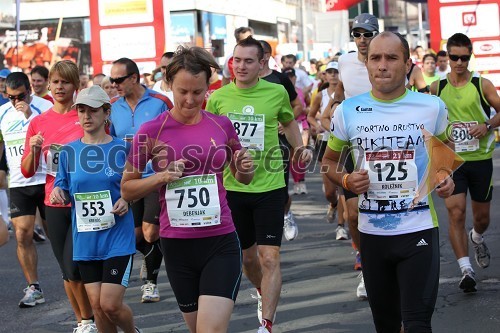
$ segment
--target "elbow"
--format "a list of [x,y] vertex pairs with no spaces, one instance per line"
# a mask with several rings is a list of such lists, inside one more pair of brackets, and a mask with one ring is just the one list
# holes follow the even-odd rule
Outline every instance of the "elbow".
[[24,167],[22,163],[21,165],[21,171],[22,175],[26,178],[30,178],[35,174],[31,172]]

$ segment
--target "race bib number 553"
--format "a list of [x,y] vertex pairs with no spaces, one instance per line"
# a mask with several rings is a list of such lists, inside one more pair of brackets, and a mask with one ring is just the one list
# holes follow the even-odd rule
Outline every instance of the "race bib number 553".
[[370,181],[370,185],[367,193],[368,199],[383,200],[391,200],[413,198],[417,189],[417,181],[418,177],[417,168],[415,162],[415,150],[396,150],[391,151],[365,152],[365,167],[368,171]]
[[78,232],[85,232],[98,231],[108,229],[115,225],[115,221],[114,214],[111,212],[113,208],[110,192],[110,190],[96,192],[74,193],[77,228]]

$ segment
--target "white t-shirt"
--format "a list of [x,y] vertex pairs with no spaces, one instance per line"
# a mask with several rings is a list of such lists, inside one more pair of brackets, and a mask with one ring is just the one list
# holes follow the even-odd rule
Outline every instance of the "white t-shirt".
[[365,64],[358,59],[358,52],[351,52],[353,53],[348,53],[341,56],[338,61],[339,79],[342,81],[344,89],[344,94],[346,99],[355,96],[371,91],[372,87]]
[[0,128],[5,146],[5,152],[9,170],[9,188],[30,186],[45,183],[46,175],[46,164],[41,153],[39,166],[34,176],[30,178],[25,178],[21,172],[21,159],[24,151],[26,134],[29,124],[33,118],[50,109],[53,105],[50,101],[36,96],[31,96],[32,100],[30,106],[32,113],[29,119],[26,119],[24,113],[16,110],[10,102],[6,103],[0,107]]
[[306,88],[310,86],[314,83],[313,81],[305,71],[299,68],[294,68],[295,72],[295,74],[297,78],[295,86],[300,89],[304,90]]
[[445,79],[447,75],[450,71],[450,67],[449,67],[444,71],[440,71],[439,68],[437,68],[435,74],[441,77],[439,78],[441,79]]
[[168,97],[172,103],[174,103],[174,99],[173,92],[171,91],[166,91],[162,90],[162,81],[160,80],[161,81],[157,81],[151,89],[162,94]]

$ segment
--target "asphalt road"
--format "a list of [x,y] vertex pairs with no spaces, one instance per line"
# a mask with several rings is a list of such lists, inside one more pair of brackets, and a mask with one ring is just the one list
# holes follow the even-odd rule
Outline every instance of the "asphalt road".
[[[283,288],[273,333],[288,332],[292,333],[307,332],[375,332],[368,303],[358,300],[354,294],[358,283],[357,272],[353,270],[354,255],[350,241],[335,241],[335,225],[325,223],[326,203],[321,190],[321,179],[317,172],[307,175],[308,195],[293,196],[294,202],[292,208],[299,226],[299,236],[292,242],[283,241],[282,252]],[[491,266],[486,269],[477,268],[473,262],[478,282],[478,293],[464,295],[458,287],[460,272],[447,238],[447,220],[442,199],[435,198],[440,223],[441,266],[439,294],[433,321],[434,332],[468,332],[481,333],[500,332],[500,229],[497,223],[500,217],[499,198],[495,193],[491,211],[491,224],[486,237],[492,256]],[[57,264],[48,243],[37,244],[39,259],[39,278],[45,294],[46,303],[30,309],[19,309],[17,303],[23,295],[22,290],[26,285],[16,257],[15,241],[11,236],[11,241],[0,250],[0,332],[72,332],[75,321],[64,291]],[[136,255],[132,280],[126,294],[126,303],[131,306],[137,326],[145,332],[187,332],[164,271],[159,278],[161,302],[152,304],[140,304],[141,293],[138,275],[142,255]],[[229,328],[229,332],[247,333],[256,332],[258,325],[256,314],[256,301],[250,297],[253,289],[244,277]],[[500,153],[494,159],[496,185],[500,184]],[[470,211],[467,225],[471,226]]]

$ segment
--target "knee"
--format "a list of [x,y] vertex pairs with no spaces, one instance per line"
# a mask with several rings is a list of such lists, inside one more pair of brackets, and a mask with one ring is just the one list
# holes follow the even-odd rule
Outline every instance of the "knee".
[[455,224],[460,224],[463,222],[465,222],[465,218],[466,212],[465,206],[461,206],[455,205],[457,206],[449,207],[448,210],[450,220],[450,224],[454,225]]
[[15,233],[17,242],[19,247],[27,247],[31,245],[32,245],[33,237],[33,231],[31,231],[25,228],[15,227]]
[[152,243],[158,240],[159,238],[159,229],[157,225],[147,223],[143,223],[143,234],[144,238],[147,242]]
[[325,190],[325,198],[326,198],[328,202],[333,203],[337,202],[337,194],[335,188],[328,188],[326,189]]
[[251,267],[257,264],[258,262],[258,258],[256,253],[244,253],[243,258],[243,266],[246,267]]
[[121,307],[121,304],[113,302],[102,300],[101,299],[100,306],[102,312],[106,314],[106,316],[112,320],[115,318],[118,318]]
[[262,269],[265,270],[272,271],[278,268],[279,268],[279,259],[280,261],[279,251],[261,251],[263,252],[259,252],[259,259]]

